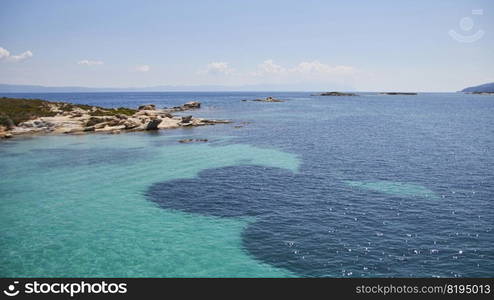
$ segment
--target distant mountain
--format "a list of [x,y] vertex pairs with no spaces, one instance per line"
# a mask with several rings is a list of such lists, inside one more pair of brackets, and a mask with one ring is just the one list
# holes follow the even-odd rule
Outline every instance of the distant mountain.
[[488,83],[472,87],[469,87],[462,90],[461,92],[474,93],[494,93],[494,82],[492,83]]
[[176,86],[168,85],[147,87],[113,88],[96,88],[71,86],[67,87],[54,87],[35,85],[22,85],[0,84],[0,93],[53,93],[58,92],[62,93],[77,92],[155,92],[178,91],[204,92],[229,91],[310,91],[339,90],[353,90],[353,88],[349,86],[337,86],[329,87],[321,84],[279,85],[270,84],[260,85],[227,86],[213,85],[188,85]]

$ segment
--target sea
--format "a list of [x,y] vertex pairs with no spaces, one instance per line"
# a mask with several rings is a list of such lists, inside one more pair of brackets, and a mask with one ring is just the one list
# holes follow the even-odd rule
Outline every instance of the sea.
[[[32,93],[4,94],[0,96],[43,99],[109,107],[131,107],[151,103],[161,107],[177,106],[189,101],[201,101],[200,110],[182,112],[199,117],[232,120],[231,124],[116,134],[58,135],[18,137],[0,142],[0,277],[493,277],[494,268],[494,96],[453,93],[420,93],[416,96],[361,93],[357,96],[322,97],[308,92],[125,92],[119,93]],[[244,101],[268,96],[284,100],[278,103]],[[180,139],[207,139],[207,142],[179,143]]]

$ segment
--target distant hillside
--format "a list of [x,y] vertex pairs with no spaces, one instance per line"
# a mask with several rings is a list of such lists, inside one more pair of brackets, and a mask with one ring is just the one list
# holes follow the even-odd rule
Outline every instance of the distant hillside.
[[474,93],[494,93],[494,81],[493,83],[489,83],[463,89],[461,92]]

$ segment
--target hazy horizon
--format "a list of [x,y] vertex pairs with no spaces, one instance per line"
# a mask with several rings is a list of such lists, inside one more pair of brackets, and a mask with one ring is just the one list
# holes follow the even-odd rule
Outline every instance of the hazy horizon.
[[162,86],[187,87],[225,87],[229,90],[263,86],[267,90],[308,91],[318,90],[432,92],[454,92],[467,87],[494,81],[494,62],[492,58],[494,22],[494,2],[485,0],[463,1],[414,1],[406,2],[386,1],[353,1],[346,3],[331,1],[250,1],[246,3],[235,3],[224,1],[155,2],[151,1],[47,1],[2,1],[0,18],[0,83],[15,85],[38,85],[52,87],[74,87],[116,89],[141,89]]
[[[68,93],[73,92],[77,93],[118,92],[212,92],[210,93],[219,92],[319,92],[332,91],[332,89],[324,88],[319,88],[309,89],[305,88],[297,89],[289,86],[283,87],[259,85],[233,86],[198,85],[168,86],[165,85],[159,86],[125,87],[97,87],[75,86],[53,86],[31,85],[12,85],[0,83],[0,93]],[[391,92],[401,92],[401,90],[391,89],[393,90],[367,90],[345,89],[340,89],[337,91],[345,92],[368,93]],[[463,87],[455,91],[424,91],[416,90],[411,92],[424,93],[453,93],[458,92],[467,87]]]

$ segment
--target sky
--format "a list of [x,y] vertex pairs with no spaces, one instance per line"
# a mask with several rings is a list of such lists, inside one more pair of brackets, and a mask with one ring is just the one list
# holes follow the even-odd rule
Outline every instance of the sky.
[[284,90],[429,91],[445,92],[459,90],[465,87],[494,81],[494,0],[412,0],[284,1],[208,1],[85,0],[57,1],[1,0],[0,5],[0,83],[54,86],[117,87],[143,87],[167,85],[180,86],[219,86],[263,88]]

